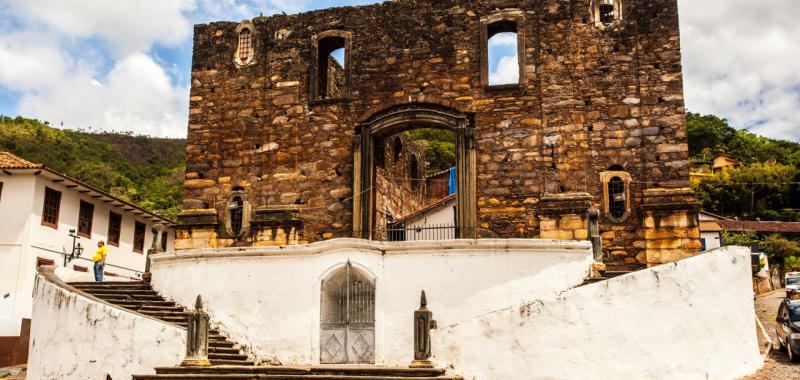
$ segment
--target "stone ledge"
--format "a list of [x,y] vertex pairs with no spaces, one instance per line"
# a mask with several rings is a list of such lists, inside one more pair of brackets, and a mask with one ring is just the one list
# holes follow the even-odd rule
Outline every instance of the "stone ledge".
[[435,251],[443,253],[456,254],[461,253],[468,254],[475,251],[485,251],[489,250],[501,252],[510,250],[525,251],[533,251],[540,255],[542,250],[562,251],[574,251],[577,255],[591,250],[591,243],[587,241],[579,241],[536,239],[483,239],[455,240],[436,242],[432,241],[414,242],[385,242],[347,238],[340,238],[307,244],[269,247],[248,247],[186,250],[159,254],[150,256],[152,262],[163,262],[202,258],[226,258],[293,255],[313,255],[354,249],[379,255],[402,254]]

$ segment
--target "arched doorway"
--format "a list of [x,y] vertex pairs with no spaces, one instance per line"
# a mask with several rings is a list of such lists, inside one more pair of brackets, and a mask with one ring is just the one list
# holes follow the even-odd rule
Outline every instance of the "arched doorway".
[[354,154],[354,207],[353,224],[354,236],[372,240],[375,229],[375,166],[377,145],[387,137],[413,129],[426,128],[446,129],[455,133],[456,145],[456,238],[474,238],[476,234],[477,216],[476,183],[476,157],[474,139],[474,122],[470,116],[449,108],[432,104],[415,103],[390,108],[371,117],[359,126],[355,139]]
[[353,266],[348,262],[345,266],[337,270],[326,279],[322,281],[321,290],[320,363],[325,364],[374,364],[375,360],[375,283],[365,274]]

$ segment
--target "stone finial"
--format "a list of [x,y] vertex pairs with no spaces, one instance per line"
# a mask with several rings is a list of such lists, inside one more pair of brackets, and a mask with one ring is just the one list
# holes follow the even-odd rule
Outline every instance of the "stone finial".
[[430,330],[437,328],[437,323],[433,318],[432,313],[427,307],[427,299],[425,291],[423,290],[420,297],[420,308],[414,312],[414,359],[409,366],[411,368],[434,368],[430,359],[432,355],[431,353]]
[[211,366],[208,356],[208,337],[210,326],[210,319],[208,314],[203,311],[203,305],[201,296],[199,294],[196,299],[195,308],[193,312],[187,314],[187,320],[188,324],[187,331],[186,357],[181,364],[183,366]]

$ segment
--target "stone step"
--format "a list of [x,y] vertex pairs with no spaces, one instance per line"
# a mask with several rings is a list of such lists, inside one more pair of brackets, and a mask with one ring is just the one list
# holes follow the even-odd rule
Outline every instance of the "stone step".
[[367,375],[360,376],[348,375],[326,375],[304,374],[208,374],[198,373],[196,374],[174,374],[152,375],[134,375],[133,380],[165,380],[170,379],[193,380],[248,380],[252,379],[277,380],[290,380],[294,379],[301,380],[405,380],[409,379],[422,380],[463,380],[463,378],[458,376],[446,375],[433,377],[425,376],[417,376],[413,377],[403,376],[389,376]]
[[231,347],[227,347],[213,346],[209,345],[209,354],[240,354],[240,350],[236,348]]
[[135,286],[139,286],[150,287],[144,283],[140,281],[104,281],[102,282],[68,282],[68,285],[75,287],[118,287]]
[[131,296],[158,296],[158,293],[156,291],[148,289],[128,289],[124,290],[108,289],[80,289],[83,291],[95,295],[108,295]]
[[218,353],[209,353],[208,357],[212,360],[230,360],[247,361],[249,356],[239,353]]
[[209,359],[213,366],[226,366],[230,365],[237,366],[253,366],[256,364],[251,361],[236,360],[222,359]]
[[391,367],[356,365],[322,365],[318,366],[241,366],[189,367],[166,367],[156,368],[156,374],[209,374],[220,375],[231,374],[242,375],[246,374],[267,375],[308,375],[341,376],[381,376],[403,378],[417,378],[424,377],[435,378],[445,375],[446,371],[442,369],[415,369],[404,367]]

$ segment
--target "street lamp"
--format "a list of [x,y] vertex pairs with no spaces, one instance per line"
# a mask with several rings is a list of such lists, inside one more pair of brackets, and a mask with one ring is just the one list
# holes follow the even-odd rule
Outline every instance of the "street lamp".
[[65,268],[69,262],[81,256],[84,250],[84,248],[76,241],[81,238],[76,234],[76,229],[69,229],[69,236],[73,238],[73,245],[72,250],[69,256],[65,255],[64,264]]

